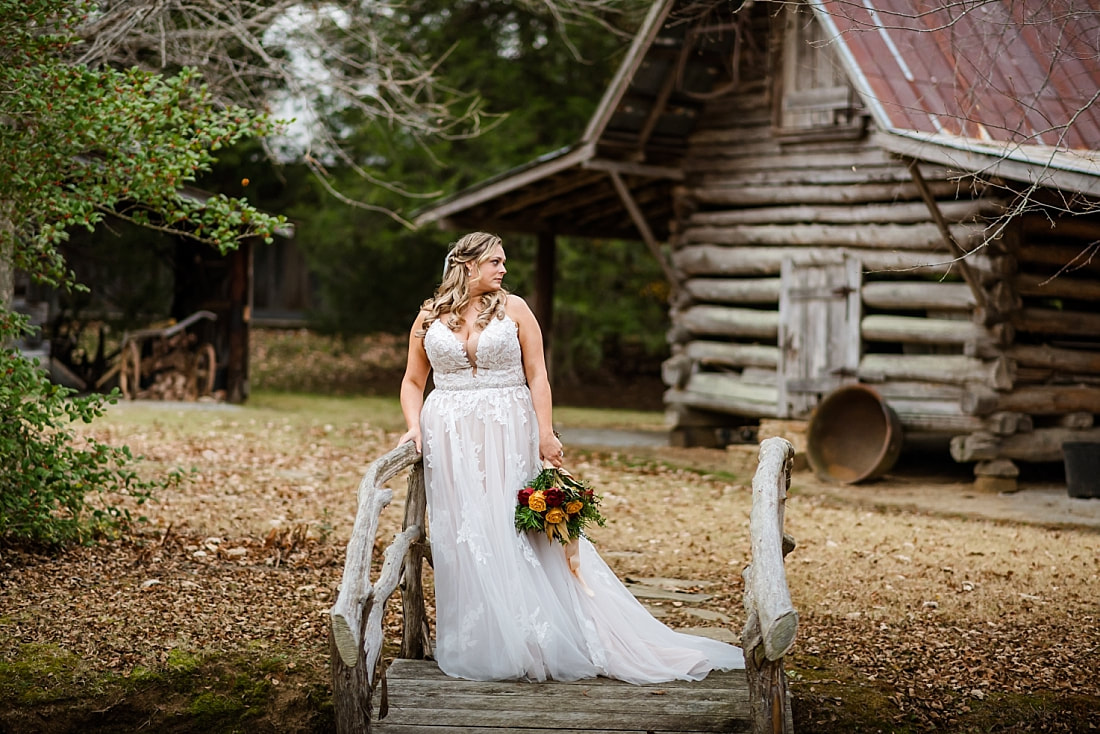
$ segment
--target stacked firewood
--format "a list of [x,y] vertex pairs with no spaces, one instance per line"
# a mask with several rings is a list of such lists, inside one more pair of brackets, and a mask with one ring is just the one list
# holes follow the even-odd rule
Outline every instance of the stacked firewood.
[[140,347],[136,342],[131,343],[128,374],[130,387],[127,391],[127,397],[139,399],[175,401],[193,401],[212,394],[215,363],[215,354],[212,344],[198,344],[195,334],[181,332],[168,337],[151,340],[149,353],[139,357]]

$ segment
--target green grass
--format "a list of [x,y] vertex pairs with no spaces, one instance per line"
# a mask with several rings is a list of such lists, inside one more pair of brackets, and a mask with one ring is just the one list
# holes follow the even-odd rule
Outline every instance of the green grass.
[[[192,406],[182,406],[152,402],[120,402],[108,410],[109,421],[131,426],[154,425],[179,429],[185,433],[189,430],[204,430],[209,420],[196,420],[196,414],[208,415],[213,419],[246,423],[250,421],[287,420],[295,424],[322,424],[343,425],[363,423],[391,432],[403,432],[405,424],[397,396],[338,396],[258,390],[242,406],[197,403]],[[562,406],[554,410],[555,425],[591,429],[664,430],[664,417],[662,412]]]

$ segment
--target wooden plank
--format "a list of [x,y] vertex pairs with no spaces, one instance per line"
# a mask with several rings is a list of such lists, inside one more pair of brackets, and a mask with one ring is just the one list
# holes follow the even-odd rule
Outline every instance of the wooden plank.
[[870,315],[863,318],[861,326],[863,340],[926,344],[965,344],[975,342],[992,341],[992,337],[987,329],[970,321],[882,315]]
[[705,305],[699,305],[687,309],[680,314],[677,320],[678,325],[687,328],[692,334],[775,339],[778,331],[779,313],[773,310],[750,309]]
[[899,310],[924,310],[928,309],[968,311],[976,305],[971,288],[966,283],[933,282],[911,282],[873,281],[863,283],[862,293],[863,301],[866,305],[876,308]]
[[[787,204],[794,200],[807,204],[862,204],[876,202],[911,201],[920,199],[920,190],[910,181],[900,181],[889,183],[848,183],[841,185],[792,184],[782,185],[767,181],[754,185],[730,183],[721,185],[711,183],[705,186],[695,186],[684,190],[687,195],[702,204],[749,207]],[[957,184],[947,181],[929,183],[930,188],[937,197],[948,197],[957,192]]]
[[[811,247],[815,246],[915,250],[936,250],[942,248],[942,237],[935,224],[863,224],[856,226],[845,224],[755,224],[691,227],[682,232],[681,241],[688,244],[710,244],[746,246],[784,246]],[[981,243],[985,237],[983,225],[956,224],[950,229],[959,243],[968,249]]]
[[666,404],[681,405],[709,411],[753,418],[779,418],[776,403],[740,395],[720,395],[686,389],[681,390],[671,389],[665,393],[664,399]]
[[1100,373],[1100,348],[1093,350],[1083,350],[1053,347],[1049,346],[1013,345],[1006,350],[1007,356],[1021,365],[1052,369],[1072,373]]
[[[687,276],[772,276],[780,274],[783,261],[789,258],[798,265],[833,262],[836,258],[836,248],[785,247],[735,247],[707,244],[686,245],[673,253],[673,264]],[[941,275],[951,272],[954,267],[948,256],[937,252],[895,251],[849,248],[846,253],[861,262],[865,272],[894,272],[909,275]],[[992,279],[998,275],[994,270],[994,263],[983,254],[970,257],[971,265],[981,271],[984,277]]]
[[1017,275],[1013,281],[1017,291],[1022,295],[1052,298],[1069,298],[1093,301],[1100,301],[1100,280],[1082,278],[1067,274],[1055,277],[1028,272],[1024,272]]
[[[377,734],[443,734],[450,732],[457,734],[535,734],[541,732],[552,732],[556,734],[710,734],[710,730],[690,730],[682,728],[671,730],[647,728],[631,729],[609,729],[603,728],[567,729],[554,726],[532,727],[484,727],[478,726],[444,727],[431,725],[407,724],[397,724],[385,720],[375,723],[371,730]],[[733,733],[749,731],[749,725],[747,721],[743,726],[736,726],[725,731]]]
[[[742,173],[733,161],[720,172],[693,172],[690,163],[685,160],[685,172],[702,187],[715,186],[787,186],[811,184],[816,185],[856,185],[866,183],[893,184],[908,180],[910,175],[904,165],[868,167],[854,171],[850,168],[800,169],[797,164],[797,160],[792,158],[787,160],[787,167],[766,171],[753,171]],[[932,168],[928,178],[942,180],[951,174],[947,168]]]
[[[983,382],[995,387],[1002,387],[1003,378],[1002,374],[1008,367],[1003,367],[996,361],[986,361],[961,355],[867,354],[859,362],[858,375],[861,380],[869,382],[884,382],[896,380],[908,380],[963,384],[970,382]],[[1003,388],[1011,387],[1011,379]]]
[[[557,702],[557,707],[553,714],[554,728],[563,727],[587,728],[593,726],[608,729],[651,729],[656,728],[674,730],[678,727],[717,732],[728,731],[737,727],[737,718],[729,714],[658,713],[650,711],[633,714],[626,712],[590,712],[566,708],[562,702]],[[395,723],[467,728],[474,726],[500,727],[513,725],[518,721],[534,717],[522,709],[514,711],[497,711],[485,708],[469,711],[456,710],[448,708],[421,708],[397,709],[391,705],[387,719]],[[446,698],[441,696],[439,703],[446,704]],[[532,697],[540,698],[546,696],[544,692]]]
[[699,301],[725,303],[735,303],[778,304],[781,278],[691,278],[684,282],[683,287],[690,296]]
[[[688,219],[688,226],[720,226],[742,224],[829,223],[838,224],[892,223],[897,224],[927,223],[931,220],[928,210],[924,203],[912,202],[869,204],[861,207],[805,204],[696,212]],[[945,217],[953,222],[972,221],[983,216],[996,214],[1003,209],[1003,202],[991,198],[959,201],[948,201],[940,204]]]
[[452,677],[445,674],[433,660],[418,660],[394,659],[389,666],[386,675],[388,681],[416,681],[444,683],[449,686],[469,685],[473,687],[498,686],[502,688],[529,687],[535,685],[546,685],[576,687],[587,689],[595,687],[602,689],[620,689],[626,692],[643,691],[649,689],[657,690],[702,689],[723,689],[736,686],[743,677],[743,671],[714,671],[701,681],[670,681],[657,684],[637,685],[606,678],[589,678],[572,681],[551,681],[547,683],[535,683],[518,680],[488,681],[473,681]]
[[778,347],[765,345],[743,344],[702,340],[697,340],[688,343],[685,350],[686,355],[700,364],[742,367],[751,367],[776,368],[778,364],[779,352]]
[[748,400],[759,403],[774,404],[777,397],[776,388],[756,385],[748,385],[742,382],[739,375],[734,373],[699,372],[690,377],[685,390],[692,392],[727,398]]
[[1100,334],[1100,313],[1092,313],[1079,311],[1036,308],[1024,308],[1012,317],[1012,322],[1018,332],[1035,333],[1062,336],[1095,336]]
[[959,462],[1005,459],[1038,462],[1062,462],[1062,443],[1073,441],[1100,442],[1100,428],[1082,429],[1059,428],[1037,428],[1030,432],[999,437],[984,433],[978,433],[952,438],[950,449],[952,457]]
[[1055,415],[1079,412],[1100,413],[1100,387],[1075,385],[1057,385],[1053,386],[1031,386],[1019,388],[1011,392],[998,394],[992,408],[993,411],[1021,412],[1033,415]]
[[958,402],[966,391],[963,386],[946,383],[931,382],[908,380],[892,380],[874,385],[875,390],[884,398],[912,399],[918,401],[939,401]]

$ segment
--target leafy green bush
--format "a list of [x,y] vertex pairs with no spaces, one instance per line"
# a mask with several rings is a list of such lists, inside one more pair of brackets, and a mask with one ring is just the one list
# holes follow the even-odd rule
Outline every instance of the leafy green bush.
[[[176,471],[161,481],[142,480],[130,467],[134,459],[128,447],[112,447],[91,439],[79,440],[69,425],[77,420],[88,423],[104,413],[107,404],[117,401],[117,389],[109,395],[75,396],[71,389],[51,383],[44,371],[11,346],[0,350],[0,541],[52,546],[88,541],[101,534],[121,529],[135,521],[129,510],[112,504],[112,496],[128,496],[140,506],[158,489],[179,482],[180,476]],[[6,344],[30,332],[25,317],[0,310],[0,343]]]

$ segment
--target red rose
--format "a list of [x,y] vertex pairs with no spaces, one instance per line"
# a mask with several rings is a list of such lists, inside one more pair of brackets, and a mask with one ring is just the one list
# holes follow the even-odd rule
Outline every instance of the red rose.
[[534,493],[535,489],[528,487],[519,491],[518,496],[518,501],[521,506],[527,507],[530,496]]
[[553,487],[546,490],[544,493],[548,507],[557,507],[562,505],[565,499],[565,493],[561,488]]
[[586,502],[590,503],[594,501],[594,490],[590,489],[586,489],[584,492],[584,497]]

